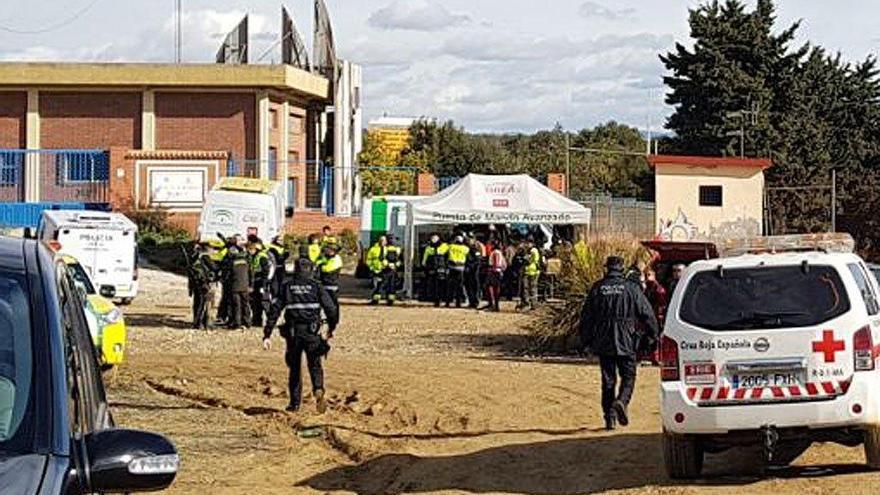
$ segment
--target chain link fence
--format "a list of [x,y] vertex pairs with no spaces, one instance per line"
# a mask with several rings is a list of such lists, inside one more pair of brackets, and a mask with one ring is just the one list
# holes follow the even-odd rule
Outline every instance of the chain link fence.
[[634,198],[618,197],[602,193],[582,193],[571,198],[591,210],[590,235],[613,234],[629,234],[641,239],[651,239],[656,235],[655,212],[655,204],[651,202],[641,201]]

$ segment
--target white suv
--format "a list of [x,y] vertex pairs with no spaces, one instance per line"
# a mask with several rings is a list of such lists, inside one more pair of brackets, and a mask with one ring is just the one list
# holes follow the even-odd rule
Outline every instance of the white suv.
[[751,254],[697,262],[689,267],[672,298],[661,342],[661,409],[666,470],[673,479],[699,477],[704,455],[743,445],[762,444],[766,463],[786,464],[792,461],[814,442],[835,442],[850,446],[864,444],[867,465],[880,469],[880,345],[880,306],[878,302],[878,284],[861,258],[852,253],[792,252],[777,254]]

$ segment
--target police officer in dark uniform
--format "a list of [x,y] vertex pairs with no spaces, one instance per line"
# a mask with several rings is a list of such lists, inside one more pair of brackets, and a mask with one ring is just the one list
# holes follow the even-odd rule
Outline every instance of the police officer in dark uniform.
[[[584,306],[580,321],[582,340],[586,348],[590,347],[600,360],[602,383],[602,405],[607,429],[613,429],[618,422],[625,427],[629,421],[627,410],[634,389],[637,365],[636,355],[639,338],[636,334],[637,322],[642,324],[646,334],[642,337],[647,343],[646,347],[654,347],[659,333],[658,324],[651,306],[640,286],[624,277],[624,259],[612,255],[606,262],[607,275],[592,287]],[[620,389],[616,387],[620,377]]]
[[313,276],[314,264],[306,257],[301,257],[296,262],[294,274],[284,282],[281,293],[270,309],[264,330],[263,347],[268,350],[271,346],[270,338],[274,327],[283,310],[286,320],[279,331],[286,342],[285,362],[289,368],[289,393],[290,400],[287,411],[297,411],[301,403],[302,394],[301,371],[302,354],[305,353],[318,412],[323,413],[326,408],[324,393],[323,371],[321,359],[329,350],[329,344],[320,336],[321,316],[322,309],[328,324],[327,339],[331,339],[339,321],[338,309],[329,294]]

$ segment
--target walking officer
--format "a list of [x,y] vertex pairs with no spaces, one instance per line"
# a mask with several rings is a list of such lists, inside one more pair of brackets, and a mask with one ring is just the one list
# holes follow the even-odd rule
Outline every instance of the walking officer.
[[533,310],[538,296],[538,286],[541,270],[541,256],[540,252],[534,243],[534,239],[529,237],[524,246],[524,252],[526,253],[525,264],[523,268],[521,286],[520,309],[528,311]]
[[[643,337],[649,342],[647,347],[654,347],[659,333],[658,325],[652,308],[640,286],[625,278],[623,258],[612,256],[606,260],[606,276],[592,287],[585,303],[580,321],[582,340],[585,346],[590,348],[600,359],[602,389],[602,404],[606,429],[614,429],[616,423],[626,426],[629,422],[627,410],[635,385],[637,365],[637,322],[641,323],[646,333]],[[620,388],[616,388],[619,376]]]
[[449,246],[448,257],[448,266],[449,270],[447,292],[446,306],[447,308],[454,299],[456,308],[460,308],[465,298],[464,279],[465,267],[470,249],[465,243],[462,235],[457,235],[454,239],[453,243]]
[[343,262],[342,258],[338,253],[338,247],[335,243],[331,243],[324,246],[322,256],[317,262],[318,278],[323,288],[327,291],[334,303],[338,306],[339,282],[339,276],[343,266]]
[[313,277],[314,264],[305,257],[297,259],[294,273],[283,285],[281,294],[271,306],[264,329],[263,346],[267,351],[271,346],[271,335],[280,315],[284,312],[285,321],[279,332],[286,342],[285,362],[289,368],[288,384],[290,401],[286,409],[292,412],[299,410],[302,397],[301,364],[303,352],[305,356],[318,412],[323,413],[326,409],[323,369],[321,359],[329,350],[329,346],[320,333],[322,309],[328,324],[327,339],[331,339],[339,321],[338,309],[330,296]]

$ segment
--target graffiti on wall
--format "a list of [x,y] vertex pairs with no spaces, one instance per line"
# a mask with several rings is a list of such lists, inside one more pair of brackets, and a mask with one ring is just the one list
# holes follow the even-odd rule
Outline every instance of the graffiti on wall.
[[735,219],[715,225],[709,225],[707,229],[702,229],[690,220],[680,207],[675,219],[660,220],[660,228],[657,236],[658,240],[678,242],[701,241],[715,241],[760,236],[762,231],[760,220],[741,216]]

